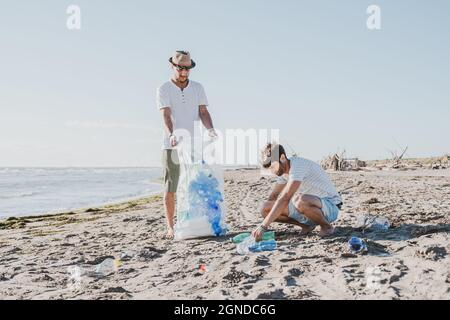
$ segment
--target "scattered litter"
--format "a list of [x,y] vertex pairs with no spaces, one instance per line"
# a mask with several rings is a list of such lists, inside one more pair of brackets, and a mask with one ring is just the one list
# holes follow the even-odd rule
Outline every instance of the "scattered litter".
[[104,277],[116,272],[117,272],[122,264],[122,261],[119,259],[117,259],[108,258],[99,264],[95,266],[95,274],[100,277]]
[[120,258],[121,261],[128,261],[130,260],[137,255],[137,252],[133,251],[124,251],[126,252],[122,252]]
[[67,271],[70,275],[69,279],[69,283],[74,282],[81,281],[81,276],[87,276],[97,278],[102,278],[117,272],[122,265],[122,260],[118,259],[107,258],[102,262],[96,265],[87,267],[76,265],[68,266]]
[[205,274],[208,270],[207,266],[205,265],[207,264],[200,264],[198,272],[201,274]]
[[273,239],[269,240],[265,240],[257,242],[254,244],[249,248],[251,252],[257,252],[268,251],[272,251],[277,249],[277,244],[275,240]]
[[349,248],[352,252],[357,253],[367,251],[367,247],[364,241],[361,239],[357,237],[351,237],[351,238],[348,242]]
[[70,278],[71,279],[75,279],[79,278],[87,273],[85,269],[81,267],[76,265],[72,265],[67,267],[67,272],[71,275]]
[[[232,242],[236,244],[240,243],[251,235],[251,233],[245,232],[247,233],[242,233],[237,235],[231,239]],[[275,232],[273,231],[268,231],[264,233],[262,239],[263,241],[275,239]]]
[[379,216],[367,215],[362,215],[358,217],[357,222],[357,226],[355,227],[359,228],[368,229],[374,231],[385,231],[389,229],[390,227],[390,223],[388,219],[384,217]]
[[277,246],[276,241],[273,239],[256,242],[254,238],[250,235],[242,241],[243,242],[238,243],[236,248],[238,253],[242,255],[245,255],[251,252],[255,252],[268,251],[276,250]]
[[238,244],[236,248],[238,253],[241,255],[245,255],[249,253],[250,251],[249,249],[255,242],[254,238],[250,235],[241,242]]

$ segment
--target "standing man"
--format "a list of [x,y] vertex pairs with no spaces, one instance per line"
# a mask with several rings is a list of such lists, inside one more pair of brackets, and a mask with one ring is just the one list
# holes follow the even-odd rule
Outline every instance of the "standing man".
[[209,136],[213,138],[218,137],[214,129],[211,117],[207,108],[208,102],[203,86],[199,83],[189,79],[190,70],[196,66],[195,62],[190,58],[190,53],[186,51],[176,51],[169,60],[173,73],[172,78],[157,89],[157,106],[162,114],[164,124],[163,143],[163,154],[164,182],[165,186],[164,195],[164,202],[167,225],[167,237],[171,239],[174,237],[174,229],[175,195],[178,185],[180,170],[176,147],[178,143],[177,136],[174,134],[176,130],[181,129],[187,130],[193,138],[195,125],[200,120],[208,131]]

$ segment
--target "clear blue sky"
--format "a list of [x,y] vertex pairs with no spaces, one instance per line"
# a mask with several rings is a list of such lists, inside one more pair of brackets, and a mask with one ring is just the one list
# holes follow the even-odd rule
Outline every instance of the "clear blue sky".
[[[368,159],[389,157],[389,151],[408,144],[410,157],[442,155],[449,152],[450,120],[450,2],[445,0],[427,1],[349,1],[163,1],[49,0],[45,1],[1,0],[0,21],[0,166],[152,166],[160,164],[161,117],[155,106],[155,89],[172,75],[167,60],[174,50],[185,49],[190,51],[198,66],[191,74],[191,79],[201,82],[206,89],[214,122],[219,129],[280,128],[282,136],[303,156],[316,160],[339,149],[347,149],[348,155]],[[66,27],[66,9],[72,3],[81,7],[82,30],[70,32]],[[371,3],[381,6],[382,30],[368,31],[366,9]]]

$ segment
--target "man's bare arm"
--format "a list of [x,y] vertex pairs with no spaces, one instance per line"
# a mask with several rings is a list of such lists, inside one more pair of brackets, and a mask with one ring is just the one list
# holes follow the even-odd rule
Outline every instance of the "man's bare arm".
[[206,129],[211,129],[213,128],[213,124],[211,116],[206,106],[202,105],[200,106],[199,107],[199,116],[202,122]]
[[299,188],[301,183],[300,181],[289,181],[285,188],[283,190],[269,213],[264,220],[262,224],[266,228],[274,221],[280,216],[284,208],[288,205],[290,200],[294,194]]
[[275,184],[273,188],[272,189],[271,193],[270,193],[268,201],[275,201],[286,186],[288,184],[277,184],[279,183]]
[[163,117],[165,130],[167,131],[168,135],[171,135],[173,132],[173,125],[171,117],[171,109],[167,107],[162,109],[161,110]]

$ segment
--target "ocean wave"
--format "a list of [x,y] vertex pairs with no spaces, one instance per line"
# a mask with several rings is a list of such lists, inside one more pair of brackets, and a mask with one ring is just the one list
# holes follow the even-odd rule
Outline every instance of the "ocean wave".
[[162,186],[158,179],[161,175],[161,168],[0,168],[0,214],[8,216],[16,214],[27,214],[32,215],[41,213],[58,211],[60,207],[67,208],[80,208],[105,204],[111,202],[121,202],[129,199],[149,195],[162,190]]
[[9,194],[0,194],[0,199],[9,199],[18,198],[31,197],[37,194],[36,192],[17,192],[19,193]]
[[23,169],[9,168],[0,168],[0,174],[7,173],[7,174],[12,173],[20,173],[24,171]]

